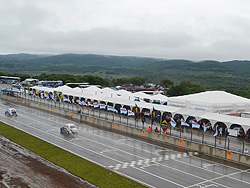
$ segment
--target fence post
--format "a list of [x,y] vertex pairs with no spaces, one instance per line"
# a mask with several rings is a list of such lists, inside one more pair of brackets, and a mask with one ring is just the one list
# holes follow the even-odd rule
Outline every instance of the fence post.
[[193,129],[191,129],[191,138],[190,138],[192,142],[192,137]]
[[217,136],[215,136],[215,148],[216,146],[216,140]]
[[160,126],[159,130],[160,128],[160,135],[161,133],[161,128],[162,118],[162,114],[160,117],[159,128]]
[[202,145],[204,143],[204,139],[205,135],[203,131],[202,133]]

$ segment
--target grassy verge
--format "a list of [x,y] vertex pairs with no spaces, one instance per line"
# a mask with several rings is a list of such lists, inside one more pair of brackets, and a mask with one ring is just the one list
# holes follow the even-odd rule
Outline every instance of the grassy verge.
[[116,188],[123,187],[121,188],[138,187],[144,187],[144,186],[134,181],[119,175],[111,171],[101,167],[95,164],[73,154],[57,147],[42,140],[28,134],[12,127],[1,122],[0,123],[0,134],[18,144],[24,147],[57,165],[62,167],[72,173],[97,186],[105,188],[105,187],[110,188],[114,187]]

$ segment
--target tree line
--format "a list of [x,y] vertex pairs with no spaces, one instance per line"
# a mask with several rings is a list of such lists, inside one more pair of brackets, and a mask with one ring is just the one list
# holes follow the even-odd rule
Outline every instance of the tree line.
[[[63,81],[64,84],[69,83],[82,83],[87,82],[92,85],[101,85],[105,87],[114,87],[118,85],[124,85],[128,84],[136,86],[140,86],[146,84],[150,80],[146,77],[142,77],[118,78],[114,79],[99,77],[100,76],[85,75],[79,76],[81,75],[59,74],[48,74],[44,73],[36,76],[31,77],[40,80],[52,80],[56,81],[59,80]],[[192,83],[189,81],[183,81],[179,84],[174,84],[171,80],[167,79],[164,79],[159,82],[154,84],[162,86],[165,90],[165,95],[170,96],[179,96],[189,94],[197,93],[205,91],[205,90],[202,86]],[[238,90],[230,88],[229,87],[226,91],[243,97],[250,98],[250,89],[246,90]],[[20,77],[22,81],[30,77],[28,74],[6,74],[0,71],[0,75]]]

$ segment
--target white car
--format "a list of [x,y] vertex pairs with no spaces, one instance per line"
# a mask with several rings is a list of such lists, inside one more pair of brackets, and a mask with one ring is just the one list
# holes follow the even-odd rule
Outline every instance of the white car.
[[74,134],[78,132],[78,131],[75,125],[73,124],[66,124],[65,126]]
[[75,125],[73,124],[69,124],[71,123],[67,124],[60,128],[60,132],[63,134],[68,134],[66,135],[73,134],[77,134],[78,132],[78,131]]

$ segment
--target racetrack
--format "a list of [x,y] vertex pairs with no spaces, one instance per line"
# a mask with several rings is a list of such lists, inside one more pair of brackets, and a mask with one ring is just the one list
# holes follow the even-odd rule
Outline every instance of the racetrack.
[[[54,115],[51,113],[34,109],[0,100],[0,109],[3,113],[0,113],[0,119],[4,122],[60,147],[97,164],[140,182],[150,187],[200,187],[250,187],[250,176],[249,169],[245,167],[240,169],[235,167],[229,166],[199,158],[196,153],[190,153],[180,152],[121,135],[95,128],[88,125],[77,123],[65,118]],[[62,125],[69,122],[73,123],[78,127],[79,135],[69,137],[61,135],[59,129]],[[4,117],[4,111],[10,107],[14,107],[18,113],[18,117]]]

